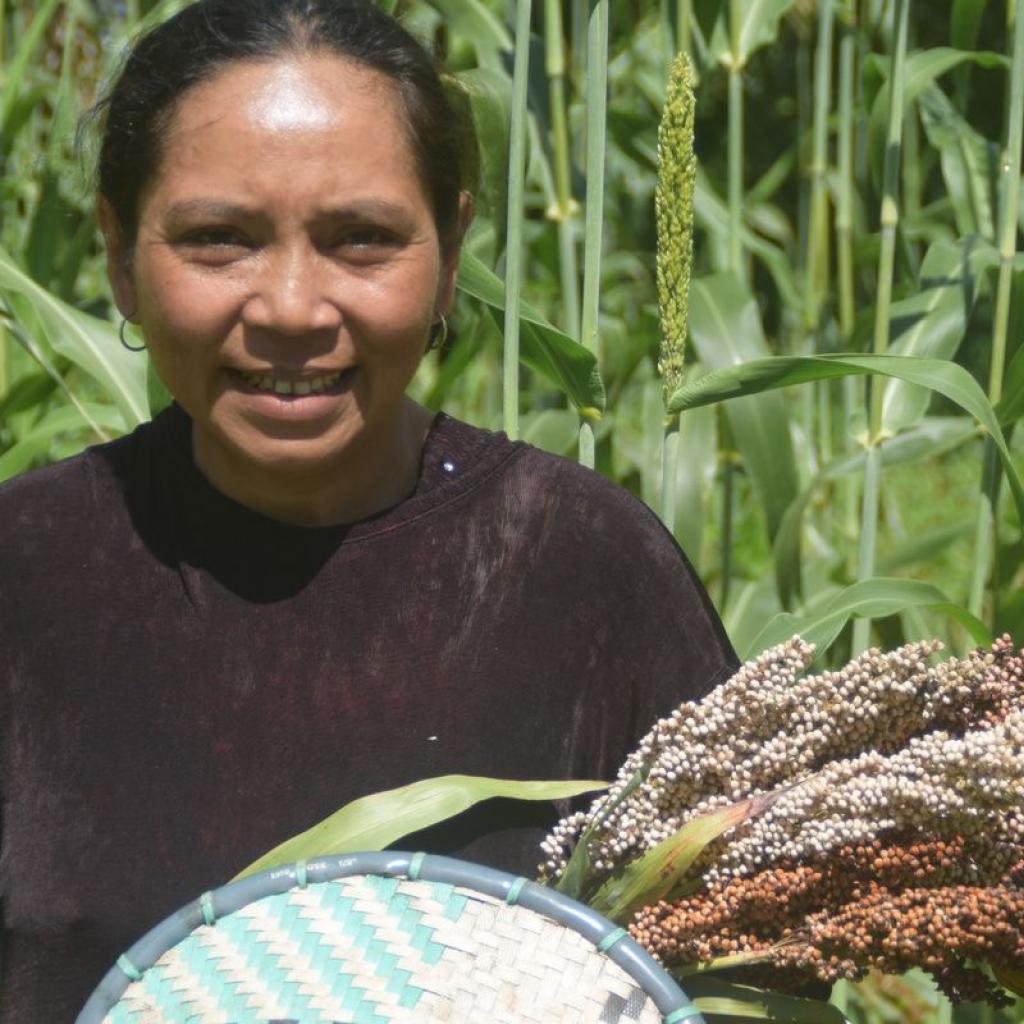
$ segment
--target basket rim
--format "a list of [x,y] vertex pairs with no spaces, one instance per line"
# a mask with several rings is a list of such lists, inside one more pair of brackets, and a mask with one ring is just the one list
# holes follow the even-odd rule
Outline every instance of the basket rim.
[[684,1021],[705,1024],[704,1018],[666,969],[622,928],[585,905],[553,889],[512,873],[441,855],[393,851],[333,855],[276,867],[229,883],[205,893],[156,925],[126,951],[100,982],[78,1016],[74,1024],[100,1024],[128,988],[165,954],[202,926],[209,925],[256,901],[304,887],[350,877],[368,875],[447,884],[470,890],[534,912],[578,933],[617,965],[648,995],[668,1024]]

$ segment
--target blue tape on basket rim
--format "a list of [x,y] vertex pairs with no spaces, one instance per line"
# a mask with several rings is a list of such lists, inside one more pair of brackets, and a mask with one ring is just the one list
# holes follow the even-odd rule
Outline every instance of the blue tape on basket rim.
[[628,932],[626,929],[619,927],[608,933],[597,945],[598,950],[603,953],[607,953],[610,949],[624,938],[628,936]]
[[203,917],[204,923],[208,926],[213,926],[216,922],[216,916],[213,904],[213,897],[212,892],[208,891],[202,894],[200,898],[200,907]]
[[411,857],[407,871],[407,877],[412,881],[416,881],[419,879],[425,859],[427,855],[423,852],[417,852]]
[[701,1011],[695,1006],[691,1004],[690,1006],[683,1007],[668,1014],[664,1019],[664,1024],[678,1024],[680,1022],[695,1018],[701,1015]]
[[308,885],[308,868],[306,859],[301,859],[295,863],[296,881],[297,886],[301,889],[305,889]]
[[510,885],[506,897],[506,903],[511,906],[515,906],[518,902],[524,887],[529,880],[524,877],[517,877]]
[[127,977],[133,981],[141,981],[143,974],[131,961],[125,954],[121,954],[117,960],[116,965]]

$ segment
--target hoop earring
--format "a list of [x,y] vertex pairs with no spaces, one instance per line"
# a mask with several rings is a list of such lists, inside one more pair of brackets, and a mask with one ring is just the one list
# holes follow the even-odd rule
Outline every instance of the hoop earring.
[[145,342],[138,346],[134,346],[127,341],[125,335],[125,330],[127,323],[127,318],[122,318],[118,332],[120,342],[125,349],[132,352],[141,352],[147,347]]
[[444,314],[440,314],[440,323],[433,326],[441,328],[437,331],[432,330],[430,339],[428,345],[428,350],[443,349],[448,340],[449,332],[448,322]]

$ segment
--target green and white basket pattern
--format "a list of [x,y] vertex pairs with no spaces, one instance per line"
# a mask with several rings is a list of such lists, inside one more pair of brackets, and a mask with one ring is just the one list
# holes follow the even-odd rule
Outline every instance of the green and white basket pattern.
[[375,1024],[379,1022],[457,1022],[461,1024],[587,1023],[702,1024],[704,1019],[665,970],[618,927],[586,907],[547,888],[503,872],[444,857],[387,852],[333,857],[264,872],[206,894],[157,926],[121,957],[82,1010],[75,1024]]

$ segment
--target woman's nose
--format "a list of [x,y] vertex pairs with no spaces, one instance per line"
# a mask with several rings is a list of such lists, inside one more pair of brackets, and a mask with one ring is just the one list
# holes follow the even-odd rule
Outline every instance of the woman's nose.
[[294,335],[337,328],[342,322],[341,312],[328,291],[329,278],[315,250],[296,248],[266,252],[264,265],[257,276],[254,289],[247,301],[243,313],[243,318],[250,326],[263,328],[284,334]]

